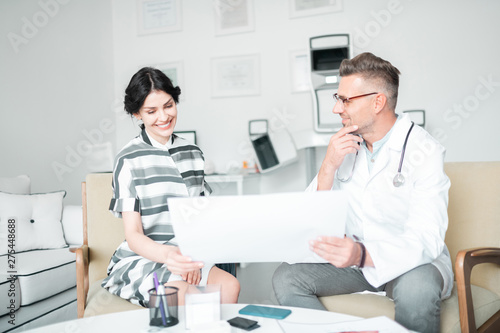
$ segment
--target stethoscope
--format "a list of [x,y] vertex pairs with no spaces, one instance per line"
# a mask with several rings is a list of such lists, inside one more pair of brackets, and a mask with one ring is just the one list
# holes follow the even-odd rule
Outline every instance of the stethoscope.
[[[399,187],[403,185],[405,182],[405,178],[401,172],[405,153],[408,139],[411,132],[414,126],[414,122],[412,120],[411,125],[411,126],[408,131],[404,142],[401,154],[400,159],[398,170],[394,178],[393,179],[393,184],[395,187]],[[343,182],[347,182],[351,180],[355,166],[358,153],[359,152],[356,152],[354,161],[352,169],[349,176],[345,178],[338,177],[339,180]]]

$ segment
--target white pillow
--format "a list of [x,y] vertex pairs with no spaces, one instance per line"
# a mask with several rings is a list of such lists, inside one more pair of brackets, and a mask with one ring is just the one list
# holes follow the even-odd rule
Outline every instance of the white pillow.
[[25,175],[21,175],[16,177],[0,177],[0,191],[5,192],[17,194],[30,194],[30,180],[29,176]]
[[0,244],[2,244],[0,251],[0,255],[8,253],[14,247],[16,253],[29,250],[40,249],[62,248],[66,246],[61,222],[63,203],[63,199],[66,193],[65,191],[61,191],[52,193],[23,195],[0,192]]
[[83,245],[83,217],[82,206],[72,205],[65,205],[63,208],[62,219],[62,223],[65,240],[68,245]]

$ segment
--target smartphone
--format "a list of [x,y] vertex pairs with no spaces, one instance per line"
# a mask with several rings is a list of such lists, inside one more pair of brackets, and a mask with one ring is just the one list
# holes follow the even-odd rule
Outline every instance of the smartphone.
[[257,321],[252,320],[240,317],[235,317],[226,321],[232,326],[243,329],[249,331],[257,328],[260,327],[260,326]]
[[291,310],[279,308],[262,306],[256,305],[248,305],[238,311],[240,314],[257,316],[262,317],[277,319],[283,319],[290,315]]

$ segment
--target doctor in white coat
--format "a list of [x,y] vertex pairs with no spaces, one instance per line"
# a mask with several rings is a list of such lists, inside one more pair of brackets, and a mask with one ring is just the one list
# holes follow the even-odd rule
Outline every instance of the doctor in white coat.
[[448,223],[447,212],[449,181],[443,169],[445,149],[422,128],[412,123],[407,115],[399,116],[395,113],[400,71],[388,62],[369,53],[363,53],[352,59],[343,61],[340,68],[341,78],[333,112],[340,115],[344,127],[331,138],[325,157],[318,174],[308,188],[309,191],[324,190],[344,190],[349,199],[349,206],[345,238],[331,237],[327,235],[311,241],[311,249],[330,263],[326,264],[281,264],[273,275],[273,286],[278,301],[283,305],[325,309],[317,297],[365,291],[384,292],[395,301],[395,320],[407,328],[420,332],[440,332],[440,301],[448,297],[454,284],[450,257],[444,241]]

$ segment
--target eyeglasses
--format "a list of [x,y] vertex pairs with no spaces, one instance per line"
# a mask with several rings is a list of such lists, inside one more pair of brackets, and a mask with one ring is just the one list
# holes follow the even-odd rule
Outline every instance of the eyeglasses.
[[351,97],[344,98],[340,97],[337,93],[333,94],[333,97],[336,102],[341,102],[342,106],[345,107],[350,102],[355,99],[372,95],[377,94],[379,93],[377,92],[371,92],[373,93],[364,94]]

